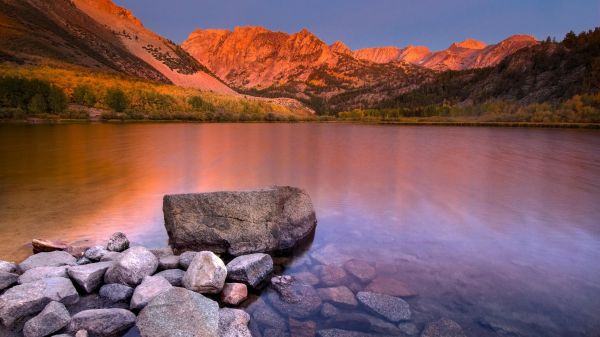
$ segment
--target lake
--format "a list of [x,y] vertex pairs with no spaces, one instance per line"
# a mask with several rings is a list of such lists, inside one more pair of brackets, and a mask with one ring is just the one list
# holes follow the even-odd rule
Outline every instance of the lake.
[[[294,185],[308,190],[317,211],[318,225],[312,243],[282,269],[287,275],[306,271],[318,274],[318,260],[343,261],[348,258],[362,259],[375,267],[379,279],[399,281],[418,295],[407,299],[413,311],[413,322],[419,330],[427,322],[445,316],[458,322],[469,336],[600,336],[600,132],[592,130],[391,126],[343,124],[114,124],[0,125],[0,259],[22,260],[30,250],[27,244],[34,238],[62,240],[103,240],[116,231],[124,231],[132,241],[152,247],[166,246],[168,237],[163,226],[162,203],[163,194],[243,189],[274,185]],[[347,327],[351,323],[314,317],[318,327]],[[251,311],[256,302],[246,304]]]

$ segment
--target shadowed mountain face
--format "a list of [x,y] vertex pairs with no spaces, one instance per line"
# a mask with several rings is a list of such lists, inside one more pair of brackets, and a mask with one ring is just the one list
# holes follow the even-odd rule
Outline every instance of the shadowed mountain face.
[[306,29],[291,35],[280,32],[274,32],[261,27],[239,27],[232,30],[196,30],[181,46],[229,85],[251,93],[268,96],[282,95],[301,99],[319,109],[320,104],[326,109],[337,110],[368,106],[411,90],[428,81],[435,75],[433,71],[458,70],[491,67],[518,50],[539,43],[531,36],[513,36],[495,45],[488,46],[476,40],[468,40],[454,44],[446,50],[435,52],[421,46],[369,48],[353,51],[340,40],[329,46]]
[[138,77],[156,81],[224,93],[235,93],[211,74],[207,69],[178,46],[148,30],[129,11],[114,4],[109,0],[55,0],[51,1],[39,0],[0,0],[0,59],[25,63],[42,64],[72,64],[100,70],[111,70]]

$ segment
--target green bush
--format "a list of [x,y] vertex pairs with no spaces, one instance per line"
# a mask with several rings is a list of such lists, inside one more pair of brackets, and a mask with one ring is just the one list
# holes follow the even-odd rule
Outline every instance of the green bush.
[[56,114],[61,114],[66,110],[67,106],[67,97],[63,90],[55,86],[51,86],[49,93],[48,100],[48,104],[50,112]]
[[45,97],[41,94],[38,93],[33,96],[30,101],[28,105],[28,111],[33,114],[43,114],[48,112],[48,105],[47,105]]
[[92,88],[86,85],[78,85],[74,90],[72,96],[72,101],[77,104],[92,107],[96,104],[97,100],[96,96],[93,91]]
[[129,104],[128,100],[125,94],[122,90],[117,88],[108,89],[106,95],[105,102],[107,106],[111,109],[116,112],[122,112],[126,110]]

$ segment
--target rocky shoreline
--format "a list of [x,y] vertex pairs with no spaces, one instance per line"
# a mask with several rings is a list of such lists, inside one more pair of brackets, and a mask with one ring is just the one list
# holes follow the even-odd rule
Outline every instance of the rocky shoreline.
[[[280,248],[289,248],[301,241],[316,224],[314,210],[306,193],[298,189],[283,187],[245,192],[225,192],[165,197],[165,218],[172,244],[177,239],[178,253],[170,247],[151,249],[131,244],[124,233],[114,233],[105,244],[88,247],[81,247],[43,240],[33,240],[34,253],[20,264],[0,260],[0,335],[10,337],[86,337],[115,337],[140,335],[144,337],[330,337],[379,336],[463,337],[464,333],[458,323],[445,318],[417,324],[408,300],[418,295],[399,281],[378,276],[374,267],[362,260],[341,258],[333,249],[322,249],[304,257],[304,271],[285,274],[284,266],[291,258],[265,253]],[[248,242],[242,232],[247,228],[251,238],[267,228],[264,240]],[[202,232],[201,240],[188,240],[182,233],[191,228],[195,232]],[[178,199],[185,207],[174,205]],[[216,249],[199,249],[208,246]]]

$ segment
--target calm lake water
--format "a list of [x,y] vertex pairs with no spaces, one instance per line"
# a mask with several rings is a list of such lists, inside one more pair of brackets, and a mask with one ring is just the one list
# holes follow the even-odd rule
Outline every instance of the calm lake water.
[[[125,231],[132,241],[158,248],[168,243],[161,213],[163,194],[252,188],[271,185],[291,185],[305,188],[313,199],[319,223],[312,245],[285,268],[285,273],[316,272],[315,257],[324,256],[333,263],[356,257],[374,265],[379,277],[400,281],[419,295],[409,299],[417,329],[432,320],[445,316],[459,322],[468,336],[600,336],[600,132],[577,130],[427,127],[309,124],[87,124],[79,125],[0,125],[0,259],[21,260],[29,250],[27,244],[33,237],[71,241],[81,239],[102,240],[115,231]],[[335,323],[314,317],[319,327],[335,327]]]

